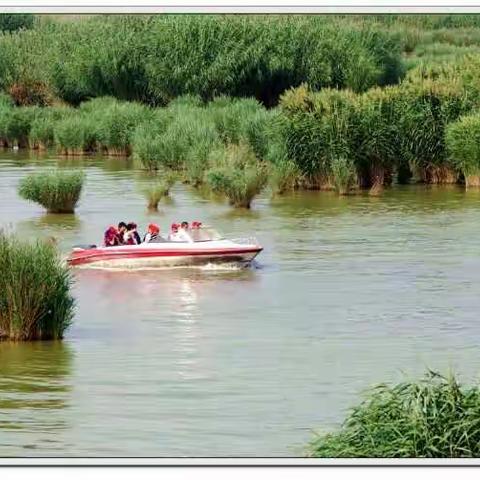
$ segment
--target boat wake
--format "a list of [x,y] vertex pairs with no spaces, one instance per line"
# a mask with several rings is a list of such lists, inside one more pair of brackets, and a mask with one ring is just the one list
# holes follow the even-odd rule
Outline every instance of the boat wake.
[[217,263],[208,263],[200,265],[183,265],[171,266],[167,265],[161,266],[160,265],[144,266],[140,267],[136,266],[132,266],[127,263],[123,264],[123,265],[119,262],[114,266],[108,266],[97,263],[86,264],[77,266],[76,268],[82,270],[97,270],[121,272],[156,271],[185,270],[192,270],[210,272],[231,272],[242,271],[246,269],[252,269],[259,268],[254,264],[248,264],[237,262],[225,263],[227,262]]

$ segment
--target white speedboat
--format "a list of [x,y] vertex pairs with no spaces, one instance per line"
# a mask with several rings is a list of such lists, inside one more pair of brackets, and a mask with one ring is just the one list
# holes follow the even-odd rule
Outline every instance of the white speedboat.
[[230,240],[224,238],[214,229],[202,226],[196,229],[184,231],[183,240],[170,241],[159,237],[153,242],[136,245],[128,245],[105,247],[97,247],[93,245],[82,247],[74,247],[67,260],[70,265],[77,266],[92,264],[96,266],[108,268],[114,267],[129,268],[168,266],[189,266],[202,264],[223,262],[242,263],[250,263],[263,249],[254,238]]

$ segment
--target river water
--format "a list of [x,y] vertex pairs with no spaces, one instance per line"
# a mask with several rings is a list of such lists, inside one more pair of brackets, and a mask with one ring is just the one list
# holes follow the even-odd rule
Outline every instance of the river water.
[[[139,190],[146,177],[131,162],[123,159],[91,158],[71,161],[13,152],[0,156],[0,220],[23,235],[57,237],[65,254],[72,244],[100,242],[105,227],[114,222],[135,220],[141,227],[154,220],[165,230],[172,221],[197,220],[213,225],[230,237],[254,234],[265,248],[253,269],[180,269],[128,272],[87,269],[75,271],[76,316],[63,342],[0,343],[0,456],[300,456],[314,433],[336,429],[350,407],[358,403],[362,391],[373,384],[421,375],[427,368],[459,372],[461,380],[475,381],[480,365],[479,295],[480,291],[480,193],[453,188],[395,187],[378,199],[365,195],[340,198],[331,193],[301,192],[272,199],[266,194],[255,201],[251,211],[236,211],[217,199],[209,199],[179,183],[173,188],[171,200],[162,204],[159,213],[148,213]],[[36,168],[84,166],[88,177],[76,215],[46,215],[41,208],[17,197],[17,181]]]

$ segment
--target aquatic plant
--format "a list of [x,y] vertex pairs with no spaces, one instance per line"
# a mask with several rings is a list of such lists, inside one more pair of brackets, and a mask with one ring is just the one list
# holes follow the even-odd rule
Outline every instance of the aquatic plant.
[[287,158],[295,164],[302,176],[304,187],[318,189],[334,189],[332,162],[339,158],[348,158],[355,153],[351,151],[350,145],[353,129],[352,127],[356,104],[358,100],[356,95],[349,91],[325,90],[317,93],[313,93],[302,85],[298,90],[290,90],[281,97],[280,105],[282,116],[278,119],[279,127],[283,140]]
[[39,109],[35,107],[11,108],[4,104],[0,106],[0,137],[4,146],[15,146],[23,148],[28,146],[28,139],[32,123],[39,112]]
[[480,187],[480,115],[476,113],[461,118],[447,127],[445,135],[446,146],[451,161],[455,168],[463,174],[466,189],[472,186],[476,187]]
[[55,143],[62,154],[69,155],[80,155],[93,152],[98,148],[98,127],[94,119],[88,116],[77,113],[64,119],[62,122],[57,122],[55,129]]
[[143,164],[144,168],[151,171],[163,168],[186,172],[186,180],[194,184],[200,181],[202,174],[202,170],[206,169],[208,153],[218,141],[218,134],[203,108],[191,107],[182,103],[155,113],[155,117],[137,128],[133,136],[133,154]]
[[150,118],[150,113],[149,109],[142,105],[133,102],[125,103],[116,103],[98,112],[92,112],[92,116],[97,119],[97,136],[99,148],[109,155],[123,155],[127,156],[131,154],[133,137],[134,132],[137,126],[143,122],[147,122]]
[[55,122],[50,115],[42,115],[35,119],[32,123],[31,129],[29,133],[29,143],[31,148],[36,149],[44,150],[54,145],[54,141],[55,137],[54,133],[55,129]]
[[251,147],[245,143],[231,144],[211,152],[211,162],[214,166],[206,172],[206,182],[213,192],[225,195],[228,199],[231,205],[238,207],[249,208],[254,197],[261,192],[268,180],[266,165],[258,161]]
[[70,293],[72,279],[68,266],[62,262],[54,245],[45,241],[38,241],[34,243],[28,243],[13,235],[0,231],[0,268],[2,272],[0,279],[0,339],[8,339],[20,341],[61,339],[72,321],[74,310],[74,301]]
[[371,195],[377,195],[381,193],[385,185],[391,184],[393,173],[401,159],[398,143],[399,139],[399,109],[397,105],[401,94],[400,87],[387,87],[382,89],[376,88],[371,90],[358,97],[351,120],[348,136],[348,151],[355,165],[359,186],[363,188],[368,188]]
[[72,172],[57,170],[57,171],[29,174],[21,180],[18,191],[20,196],[27,200],[35,202],[41,205],[51,213],[73,213],[81,194],[84,180],[84,173],[77,171]]
[[381,385],[371,389],[362,403],[353,408],[338,432],[319,436],[312,441],[308,448],[308,455],[313,457],[344,458],[396,458],[437,458],[478,457],[480,453],[480,390],[479,386],[465,387],[461,386],[453,375],[445,376],[430,371],[424,378],[416,382],[404,382],[393,386]]
[[154,211],[158,210],[158,205],[161,199],[168,196],[171,189],[178,177],[172,172],[165,172],[158,173],[156,178],[143,188],[143,193],[148,201],[147,208],[150,210]]
[[331,163],[332,181],[337,192],[341,195],[346,195],[353,189],[356,184],[357,177],[356,174],[355,166],[352,160],[343,156],[340,156],[332,158]]
[[270,168],[269,181],[271,187],[274,194],[282,194],[297,188],[302,181],[301,174],[295,164],[291,161],[287,160],[283,160],[276,163]]
[[74,22],[36,22],[33,28],[0,37],[0,85],[43,85],[57,97],[75,106],[90,98],[110,95],[120,99],[146,102],[153,106],[164,106],[177,96],[190,95],[190,105],[222,95],[241,97],[255,97],[267,106],[274,106],[282,91],[306,81],[315,89],[327,87],[365,90],[373,86],[398,81],[403,71],[401,38],[383,26],[367,20],[352,22],[344,17],[308,16],[182,15],[155,16],[141,15],[116,15],[112,16],[94,16]]
[[32,119],[29,135],[29,142],[30,148],[43,150],[54,146],[55,142],[56,123],[64,119],[69,115],[73,115],[74,113],[71,108],[65,107],[51,107],[49,108],[38,109],[38,114]]

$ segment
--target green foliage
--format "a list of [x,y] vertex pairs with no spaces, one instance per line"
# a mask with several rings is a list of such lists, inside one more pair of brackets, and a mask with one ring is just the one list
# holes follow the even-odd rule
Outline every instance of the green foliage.
[[37,107],[11,108],[5,105],[0,105],[0,136],[8,146],[12,146],[16,145],[20,147],[24,147],[28,146],[28,139],[32,123],[40,111]]
[[253,199],[263,188],[267,182],[267,173],[265,165],[259,162],[253,150],[248,144],[242,143],[228,145],[212,152],[211,157],[211,161],[214,166],[206,172],[206,180],[209,187],[215,192],[225,195],[233,206],[238,207],[250,208],[251,203]]
[[131,146],[135,129],[138,125],[149,120],[151,116],[149,110],[145,107],[137,103],[123,103],[114,105],[100,113],[98,123],[98,140],[100,147],[109,154],[122,154],[129,155],[131,150]]
[[285,160],[275,163],[270,169],[270,177],[269,175],[270,184],[275,194],[282,194],[297,188],[302,179],[301,174],[295,164],[292,161]]
[[350,141],[350,151],[355,163],[360,186],[370,188],[374,191],[382,188],[384,184],[388,182],[391,175],[401,158],[401,153],[398,145],[399,139],[399,118],[402,113],[398,107],[399,99],[402,94],[397,86],[392,88],[373,89],[358,98],[349,135]]
[[448,126],[446,132],[446,146],[452,163],[455,168],[464,175],[466,189],[470,186],[480,186],[480,115],[477,113],[463,117]]
[[84,173],[77,171],[73,172],[53,171],[27,175],[19,184],[19,195],[23,198],[37,203],[41,205],[51,213],[73,213],[80,197],[84,179]]
[[169,172],[163,171],[158,177],[143,188],[143,192],[147,200],[148,204],[148,209],[156,211],[158,209],[158,205],[161,199],[168,196],[171,188],[174,184],[177,178],[177,177],[173,172]]
[[26,243],[15,236],[0,232],[0,266],[2,273],[0,280],[0,338],[8,338],[12,340],[40,340],[61,339],[65,331],[72,322],[74,309],[74,301],[70,294],[72,279],[69,269],[61,260],[54,246],[40,241],[33,244]]
[[24,14],[20,14],[16,13],[12,14],[2,13],[0,16],[0,31],[5,32],[13,32],[22,29],[29,29],[33,27],[34,23],[34,15],[26,13]]
[[353,409],[338,432],[321,436],[310,443],[309,456],[328,458],[439,458],[478,457],[480,453],[480,389],[476,386],[468,388],[460,386],[454,376],[444,377],[432,371],[425,378],[417,382],[406,382],[393,386],[381,385],[371,390],[364,401]]
[[72,155],[96,151],[98,143],[98,125],[93,117],[77,113],[69,116],[60,122],[57,122],[55,128],[55,143],[63,154]]
[[304,87],[300,87],[299,91],[289,91],[282,97],[280,105],[284,116],[279,121],[287,156],[297,167],[304,178],[305,186],[312,188],[332,188],[332,174],[331,165],[333,159],[342,158],[349,158],[351,154],[349,143],[357,98],[350,91],[324,90],[318,93],[312,93]]
[[304,186],[318,188],[331,188],[342,177],[349,171],[349,184],[355,176],[361,188],[371,188],[371,193],[376,193],[392,181],[395,172],[401,180],[408,177],[408,169],[414,171],[418,179],[428,183],[453,183],[459,180],[447,154],[444,137],[447,125],[480,105],[480,85],[474,72],[480,71],[479,62],[470,61],[460,73],[457,68],[420,69],[410,73],[407,79],[398,86],[371,89],[363,94],[325,89],[317,93],[311,92],[305,85],[287,92],[281,97],[276,143],[283,143],[287,159],[293,162],[302,174]]
[[94,97],[110,95],[120,99],[146,102],[153,106],[165,105],[178,96],[189,95],[186,100],[192,106],[221,95],[256,98],[269,106],[274,105],[285,89],[307,82],[315,89],[326,87],[345,88],[362,91],[374,85],[397,82],[403,74],[400,38],[366,20],[356,24],[341,18],[316,16],[170,15],[126,15],[104,16],[99,15],[73,22],[38,22],[33,29],[0,37],[0,85],[43,85],[54,95],[74,105]]
[[65,107],[54,107],[48,108],[39,109],[37,115],[32,119],[31,126],[29,133],[29,143],[30,147],[36,149],[36,148],[45,149],[54,146],[55,142],[55,133],[58,122],[64,121],[69,115],[73,115],[72,109]]
[[220,141],[209,111],[205,108],[192,106],[184,102],[179,103],[175,102],[167,108],[155,111],[152,120],[141,125],[137,129],[133,137],[133,146],[134,156],[139,160],[147,170],[156,170],[162,168],[172,169],[185,172],[187,180],[193,184],[200,184],[203,176],[203,171],[208,167],[208,156],[211,149]]
[[457,83],[447,83],[436,81],[427,80],[420,83],[406,84],[402,90],[403,101],[400,105],[402,112],[400,123],[400,136],[403,154],[413,169],[417,171],[422,180],[431,183],[447,183],[456,180],[448,163],[444,139],[447,124],[457,119],[472,108],[469,98],[462,86]]
[[348,194],[354,186],[356,182],[356,173],[355,166],[352,160],[344,157],[334,157],[331,162],[331,166],[333,183],[337,192],[342,195]]

